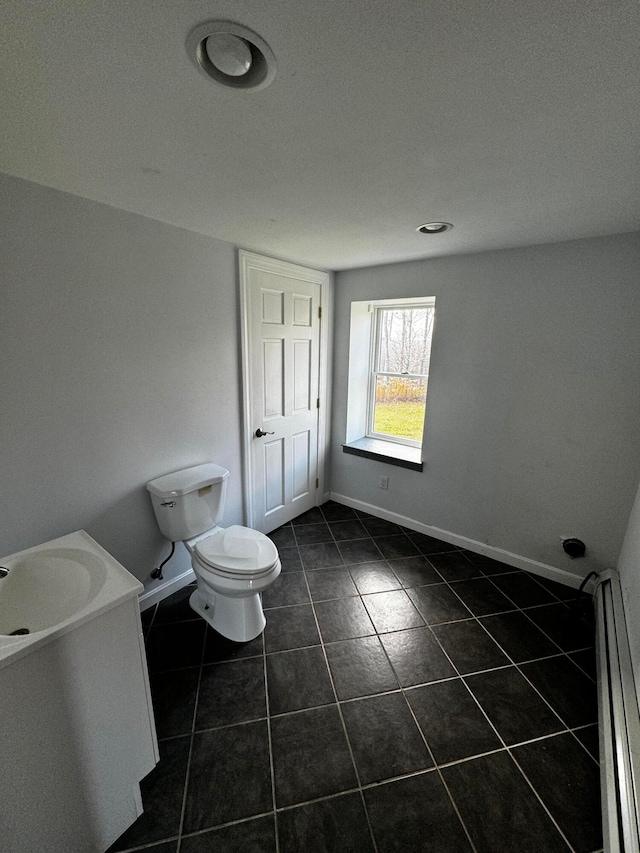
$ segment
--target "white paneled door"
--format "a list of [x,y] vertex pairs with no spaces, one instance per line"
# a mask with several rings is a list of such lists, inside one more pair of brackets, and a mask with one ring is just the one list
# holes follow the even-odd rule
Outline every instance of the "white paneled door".
[[267,533],[317,504],[318,453],[320,332],[321,285],[328,279],[325,273],[243,252],[240,256],[243,303],[243,342],[246,446],[248,524]]

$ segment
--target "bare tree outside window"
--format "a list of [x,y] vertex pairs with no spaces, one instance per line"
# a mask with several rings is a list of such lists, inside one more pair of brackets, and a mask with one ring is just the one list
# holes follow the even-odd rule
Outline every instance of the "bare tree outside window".
[[421,444],[426,403],[434,307],[400,307],[376,308],[376,313],[370,413],[370,434],[402,441],[409,444]]

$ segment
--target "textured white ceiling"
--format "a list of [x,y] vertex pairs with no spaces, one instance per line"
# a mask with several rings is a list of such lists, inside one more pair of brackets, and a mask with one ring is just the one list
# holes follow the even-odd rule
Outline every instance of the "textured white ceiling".
[[[0,65],[4,82],[0,96],[0,170],[269,254],[331,269],[630,231],[640,228],[640,4],[635,0],[327,0],[208,0],[0,0]],[[186,55],[185,39],[194,25],[213,18],[232,19],[257,31],[270,45],[279,63],[275,82],[262,92],[237,92],[219,87],[199,74]],[[415,226],[431,220],[451,221],[455,230],[436,238],[415,234]]]

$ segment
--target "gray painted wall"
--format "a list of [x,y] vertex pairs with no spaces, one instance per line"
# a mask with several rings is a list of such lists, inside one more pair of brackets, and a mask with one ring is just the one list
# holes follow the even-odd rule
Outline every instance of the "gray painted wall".
[[[224,524],[242,523],[240,367],[236,255],[229,244],[14,178],[0,176],[0,311],[2,331],[0,337],[0,471],[0,555],[5,555],[82,527],[142,581],[167,552],[167,543],[157,529],[145,485],[147,480],[173,470],[211,460],[230,468],[231,476]],[[164,575],[168,579],[190,567],[182,545]]]
[[[336,286],[332,490],[497,547],[578,573],[615,563],[640,476],[640,348],[636,345],[640,314],[637,279],[640,257],[639,234],[342,272]],[[2,473],[0,556],[83,527],[142,581],[166,553],[166,543],[157,529],[144,483],[162,473],[213,459],[232,471],[225,524],[242,523],[240,367],[236,259],[232,245],[7,176],[0,176],[0,320],[0,469]],[[436,294],[438,300],[427,423],[426,469],[422,475],[340,453],[345,421],[350,300]],[[560,534],[580,535],[588,544],[590,560],[573,564],[558,550]],[[183,550],[164,572],[168,579],[190,566]],[[373,485],[381,469],[391,477],[386,494]]]
[[[332,491],[578,575],[616,563],[640,475],[640,290],[640,234],[633,234],[512,250],[443,258],[341,272],[336,275],[333,417]],[[427,408],[423,473],[418,473],[342,453],[340,445],[345,436],[350,302],[372,298],[412,297],[436,295],[436,317]],[[575,535],[587,542],[588,559],[573,562],[561,551],[560,536]],[[375,485],[381,472],[389,476],[389,491],[382,491]]]

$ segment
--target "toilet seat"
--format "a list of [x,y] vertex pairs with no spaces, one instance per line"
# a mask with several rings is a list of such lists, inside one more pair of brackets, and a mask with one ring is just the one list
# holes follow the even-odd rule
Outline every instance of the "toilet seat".
[[258,531],[237,525],[233,525],[195,543],[194,552],[199,564],[205,569],[224,576],[245,580],[261,577],[270,573],[278,562],[278,554],[276,546],[266,535]]
[[204,563],[194,555],[194,559],[197,564],[202,577],[205,578],[208,573],[214,577],[218,577],[240,582],[252,583],[270,575],[280,565],[278,560],[268,568],[260,572],[252,573],[246,572],[242,573],[238,573],[218,568]]

